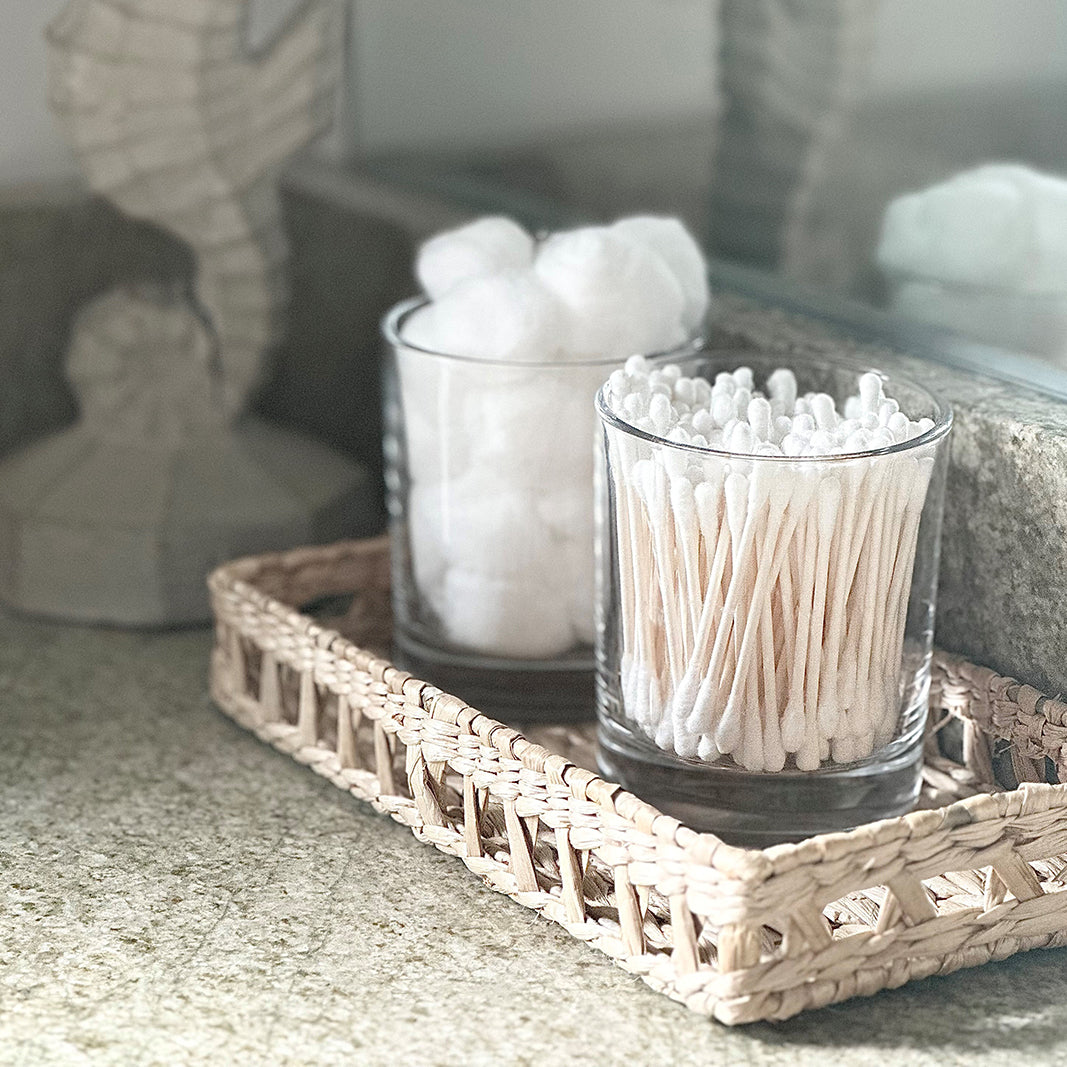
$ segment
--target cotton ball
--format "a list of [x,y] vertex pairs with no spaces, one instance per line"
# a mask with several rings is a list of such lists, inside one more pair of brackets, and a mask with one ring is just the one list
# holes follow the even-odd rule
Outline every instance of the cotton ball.
[[677,218],[650,216],[634,216],[616,221],[612,230],[646,246],[660,255],[679,283],[684,297],[682,324],[687,333],[695,333],[704,322],[709,303],[707,264],[700,247],[682,223]]
[[424,290],[433,300],[437,300],[463,281],[508,269],[528,268],[533,261],[534,239],[515,222],[505,217],[495,216],[480,219],[455,229],[441,233],[427,240],[420,248],[416,256],[415,273]]
[[595,564],[592,524],[587,529],[573,532],[559,542],[559,568],[555,578],[556,588],[560,589],[567,605],[568,615],[574,636],[578,643],[589,645],[595,642],[595,593],[594,586]]
[[529,574],[501,576],[481,570],[451,567],[445,577],[439,614],[446,634],[453,643],[484,653],[521,659],[538,659],[557,655],[569,650],[575,643],[569,605],[563,596],[550,594],[543,581]]
[[1032,185],[1032,233],[1034,261],[1027,277],[1023,279],[1024,286],[1035,290],[1062,291],[1067,277],[1067,181],[1060,177],[1033,172],[1029,172]]
[[594,502],[591,484],[584,484],[550,488],[539,494],[535,503],[536,516],[547,528],[551,536],[558,540],[575,538],[592,544],[594,520]]
[[442,485],[438,495],[437,550],[449,566],[499,576],[530,576],[542,580],[552,572],[553,560],[551,536],[547,526],[536,517],[537,492],[516,487],[507,472],[474,470]]
[[447,494],[446,483],[433,481],[425,483],[416,482],[412,484],[408,499],[408,517],[409,543],[416,586],[420,595],[436,606],[440,598],[440,590],[447,561],[446,552],[442,544],[441,532],[443,524],[443,502]]
[[687,335],[680,322],[684,303],[681,287],[659,255],[607,229],[591,227],[554,234],[542,244],[535,261],[536,275],[566,310],[567,352],[577,358],[623,358],[633,353],[654,353],[681,345]]
[[414,478],[441,480],[454,476],[467,466],[472,438],[464,420],[456,414],[462,411],[465,399],[478,389],[476,366],[462,361],[442,359],[414,349],[399,348],[396,353],[397,378],[404,415],[402,432],[406,443],[407,465]]
[[516,486],[539,488],[561,480],[591,482],[596,418],[594,407],[595,383],[535,373],[537,368],[517,365],[488,367],[485,384],[456,400],[462,416],[458,419],[471,442],[469,465],[491,471],[506,471]]
[[496,274],[469,279],[456,285],[434,305],[433,327],[442,352],[473,359],[522,362],[545,362],[558,360],[564,318],[561,307],[531,271],[505,270]]
[[400,337],[402,341],[419,349],[436,352],[440,350],[436,322],[436,306],[432,304],[425,304],[407,315],[400,325]]
[[877,256],[879,264],[888,270],[968,284],[999,285],[1011,284],[1026,275],[1032,225],[1025,195],[1011,175],[996,167],[981,167],[926,189],[894,200],[886,209]]
[[553,587],[559,589],[568,607],[568,613],[575,636],[580,643],[593,643],[594,565],[594,503],[591,484],[588,480],[581,485],[557,487],[539,494],[536,505],[537,517],[545,524],[553,540],[555,564],[552,579]]

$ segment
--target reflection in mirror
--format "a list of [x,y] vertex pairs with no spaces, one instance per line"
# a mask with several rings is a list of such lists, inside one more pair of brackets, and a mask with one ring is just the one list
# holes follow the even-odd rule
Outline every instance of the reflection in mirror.
[[411,0],[401,8],[384,0],[356,0],[352,94],[358,105],[356,140],[362,164],[394,181],[433,189],[476,211],[505,210],[535,229],[647,210],[680,215],[724,268],[754,268],[762,286],[811,293],[811,307],[844,305],[920,337],[931,354],[1017,376],[1031,365],[1056,389],[1053,365],[1067,366],[1067,9],[1062,0],[715,0],[541,0],[536,6],[475,0]]

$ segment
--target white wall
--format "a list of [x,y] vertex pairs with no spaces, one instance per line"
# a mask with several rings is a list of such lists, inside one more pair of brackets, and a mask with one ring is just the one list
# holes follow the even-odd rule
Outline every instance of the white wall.
[[716,48],[712,0],[355,0],[354,71],[358,139],[368,148],[520,142],[539,133],[606,120],[648,119],[710,112],[714,97],[713,60]]
[[1063,0],[883,0],[875,23],[876,44],[869,75],[869,92],[876,96],[979,84],[1004,84],[1031,79],[1067,80],[1067,2]]
[[[713,95],[712,58],[715,45],[711,0],[354,0],[356,19],[352,57],[354,109],[350,141],[370,149],[419,145],[469,145],[520,140],[543,131],[576,127],[596,121],[687,116],[710,108]],[[878,42],[871,72],[870,92],[889,94],[920,88],[1042,76],[1067,80],[1067,0],[884,0],[877,22]],[[42,30],[67,0],[0,0],[0,185],[75,173],[74,162],[47,115]],[[253,0],[253,36],[261,40],[298,0]]]
[[47,177],[68,176],[76,173],[76,165],[72,155],[54,127],[46,105],[45,49],[42,35],[44,27],[65,5],[66,0],[0,0],[0,147],[0,184],[12,184]]

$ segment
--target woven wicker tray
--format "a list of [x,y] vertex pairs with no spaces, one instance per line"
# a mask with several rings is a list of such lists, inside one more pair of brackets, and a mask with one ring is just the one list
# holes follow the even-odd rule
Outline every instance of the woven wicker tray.
[[[729,1024],[772,1019],[1035,948],[1067,944],[1067,788],[1043,783],[1067,778],[1067,705],[992,672],[944,655],[937,658],[923,810],[853,830],[759,850],[739,849],[689,829],[585,768],[595,766],[591,728],[549,728],[524,736],[392,666],[367,648],[389,647],[388,544],[377,539],[240,560],[217,570],[210,580],[218,635],[211,668],[212,696],[225,712],[265,741],[412,829],[416,837],[463,859],[490,887],[545,915],[675,1000]],[[345,616],[331,629],[295,606],[353,593]]]

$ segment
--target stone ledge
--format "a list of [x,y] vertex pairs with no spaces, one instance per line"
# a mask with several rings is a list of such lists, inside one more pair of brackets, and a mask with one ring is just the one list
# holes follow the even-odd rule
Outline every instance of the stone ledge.
[[1060,615],[1059,606],[1067,602],[1067,404],[1055,398],[988,377],[947,367],[886,346],[856,339],[844,330],[798,313],[785,311],[729,292],[720,292],[712,342],[717,348],[734,346],[793,354],[842,356],[912,377],[950,401],[955,417],[947,490],[937,626],[937,643],[981,664],[1023,680],[1054,696],[1067,691],[1067,616]]

